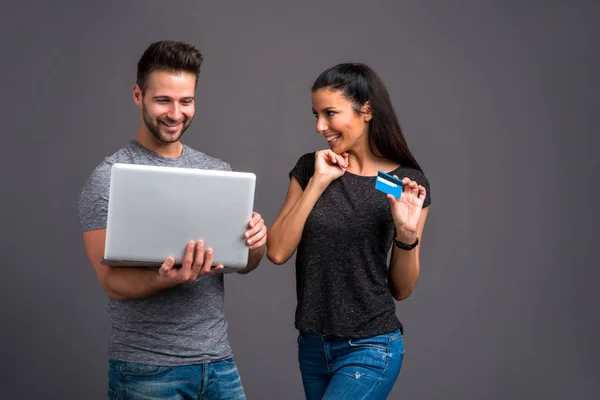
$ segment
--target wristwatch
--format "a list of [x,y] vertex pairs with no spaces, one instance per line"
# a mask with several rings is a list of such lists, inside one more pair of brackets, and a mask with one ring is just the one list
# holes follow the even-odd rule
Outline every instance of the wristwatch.
[[394,235],[394,242],[397,247],[404,250],[411,250],[415,248],[418,244],[419,243],[419,239],[418,234],[415,241],[415,242],[411,244],[406,244],[397,240],[396,237],[396,235]]

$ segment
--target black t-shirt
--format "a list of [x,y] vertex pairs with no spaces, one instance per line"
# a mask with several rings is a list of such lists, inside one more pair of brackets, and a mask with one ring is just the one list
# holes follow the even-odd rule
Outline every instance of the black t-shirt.
[[[310,330],[326,335],[353,338],[361,338],[388,333],[403,326],[395,315],[395,303],[387,283],[387,256],[393,242],[394,226],[388,199],[385,193],[375,189],[376,176],[361,176],[346,172],[343,176],[333,181],[323,193],[308,216],[297,251],[296,262],[296,287],[298,304],[296,309],[295,328]],[[314,172],[315,153],[307,153],[302,156],[289,174],[290,180],[293,175],[304,191]],[[423,208],[431,203],[429,182],[422,172],[412,168],[401,166],[390,173],[402,178],[407,177],[425,187],[427,192]]]

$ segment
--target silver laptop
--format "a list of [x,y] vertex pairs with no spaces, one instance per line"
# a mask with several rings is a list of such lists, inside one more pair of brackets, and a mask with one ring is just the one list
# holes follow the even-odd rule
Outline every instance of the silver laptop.
[[176,267],[181,265],[187,243],[192,241],[204,240],[206,248],[211,247],[214,251],[213,267],[222,263],[225,267],[222,271],[228,273],[238,271],[247,265],[249,249],[243,237],[253,212],[256,177],[254,173],[115,163],[111,168],[105,251],[102,264],[115,266],[159,267],[170,256],[174,258]]

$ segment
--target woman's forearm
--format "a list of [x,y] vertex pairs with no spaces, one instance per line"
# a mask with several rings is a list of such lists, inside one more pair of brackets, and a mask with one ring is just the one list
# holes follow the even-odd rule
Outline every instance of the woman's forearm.
[[279,265],[283,264],[289,260],[296,250],[300,242],[305,223],[311,211],[327,185],[319,182],[314,177],[309,180],[308,185],[301,195],[287,214],[273,224],[270,229],[267,236],[267,258],[272,262]]

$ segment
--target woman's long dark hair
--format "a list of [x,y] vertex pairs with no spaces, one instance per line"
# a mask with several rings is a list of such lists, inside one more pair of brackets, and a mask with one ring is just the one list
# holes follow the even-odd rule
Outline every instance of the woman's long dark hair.
[[411,167],[423,172],[420,166],[409,149],[394,110],[388,91],[379,76],[367,65],[360,63],[342,63],[331,67],[322,72],[314,83],[311,90],[314,92],[323,88],[339,90],[353,103],[355,111],[358,112],[368,100],[372,111],[372,118],[369,122],[369,148],[375,154],[384,158],[395,161],[401,165]]

